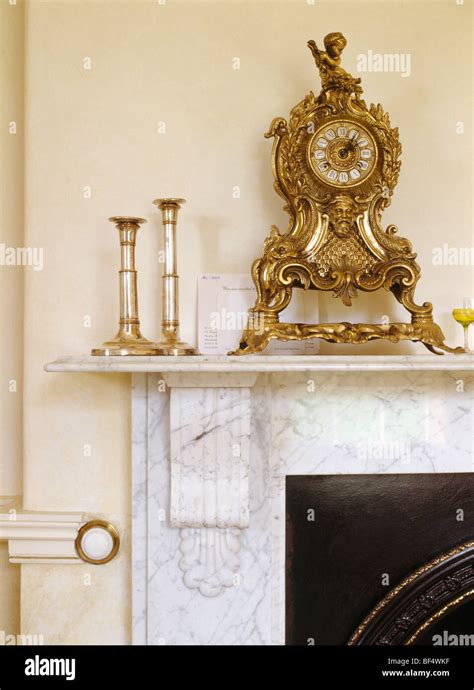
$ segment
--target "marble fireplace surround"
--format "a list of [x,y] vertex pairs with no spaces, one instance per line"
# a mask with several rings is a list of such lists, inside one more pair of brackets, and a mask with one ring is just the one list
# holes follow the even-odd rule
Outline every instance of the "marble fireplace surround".
[[189,357],[184,358],[144,357],[65,357],[45,366],[48,372],[132,372],[133,556],[133,643],[138,644],[284,644],[285,612],[285,477],[292,474],[473,472],[472,370],[474,358],[467,355],[361,356],[305,356]]

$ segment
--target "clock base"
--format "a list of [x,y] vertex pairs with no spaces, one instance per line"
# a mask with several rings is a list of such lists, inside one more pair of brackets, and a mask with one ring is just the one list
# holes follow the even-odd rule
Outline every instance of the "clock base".
[[244,355],[261,352],[266,348],[270,341],[275,339],[284,341],[313,339],[318,338],[332,343],[363,344],[373,340],[387,340],[394,343],[404,340],[422,343],[427,349],[436,354],[450,353],[455,354],[465,353],[465,349],[461,347],[451,348],[444,343],[444,335],[440,327],[435,322],[372,324],[353,323],[347,322],[318,324],[281,323],[273,321],[267,323],[263,317],[263,329],[247,329],[244,333],[238,349],[228,354],[233,355]]

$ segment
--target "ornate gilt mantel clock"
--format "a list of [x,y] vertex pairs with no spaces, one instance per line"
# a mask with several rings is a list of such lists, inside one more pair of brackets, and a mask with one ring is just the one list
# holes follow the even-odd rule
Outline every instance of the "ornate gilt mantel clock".
[[[282,235],[274,225],[264,244],[263,256],[252,265],[252,275],[257,291],[256,305],[249,311],[248,324],[235,355],[261,352],[271,339],[294,340],[317,338],[340,343],[363,343],[375,339],[420,341],[431,351],[463,352],[462,348],[453,349],[445,345],[443,332],[433,320],[431,303],[415,304],[414,293],[420,272],[410,241],[397,235],[397,226],[391,225],[384,230],[381,225],[381,213],[389,205],[399,175],[401,147],[397,128],[391,128],[389,116],[380,105],[367,106],[361,95],[360,78],[354,78],[340,66],[340,57],[347,41],[341,33],[331,33],[324,38],[325,51],[318,49],[314,41],[308,43],[321,77],[322,88],[318,98],[311,92],[291,110],[289,120],[274,118],[266,137],[274,137],[272,158],[275,191],[286,201],[285,209],[290,217],[288,231]],[[278,314],[289,305],[294,287],[332,292],[349,308],[358,291],[373,292],[382,288],[389,290],[411,315],[411,323],[367,324],[340,323],[310,324],[280,323]]]

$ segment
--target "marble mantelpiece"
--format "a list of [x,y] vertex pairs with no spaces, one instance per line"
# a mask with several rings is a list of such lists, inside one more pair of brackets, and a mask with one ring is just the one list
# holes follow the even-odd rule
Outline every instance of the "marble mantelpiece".
[[65,356],[45,365],[45,370],[49,372],[88,372],[161,373],[170,372],[193,373],[240,373],[247,372],[268,373],[314,371],[466,371],[474,369],[474,355],[440,355],[424,354],[422,355],[383,355],[375,356],[353,355],[299,355],[271,356],[259,355],[237,356],[209,356],[177,357],[173,358],[158,356],[129,357]]
[[47,366],[47,371],[132,372],[133,556],[133,639],[136,644],[278,644],[284,643],[285,505],[285,476],[295,474],[458,472],[472,471],[472,357],[427,355],[378,357],[308,356],[191,357],[185,358],[63,358]]

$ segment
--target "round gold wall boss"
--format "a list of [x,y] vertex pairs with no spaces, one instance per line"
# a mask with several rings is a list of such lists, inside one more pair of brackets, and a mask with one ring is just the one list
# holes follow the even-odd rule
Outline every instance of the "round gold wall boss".
[[81,559],[86,562],[97,565],[108,563],[117,555],[120,547],[120,538],[117,529],[110,523],[104,520],[94,519],[84,524],[78,531],[75,543],[76,552]]
[[374,139],[368,130],[361,124],[345,120],[337,120],[321,125],[311,138],[308,150],[311,167],[318,178],[327,185],[342,189],[352,187],[366,181],[373,171],[376,165],[378,156],[378,150]]

